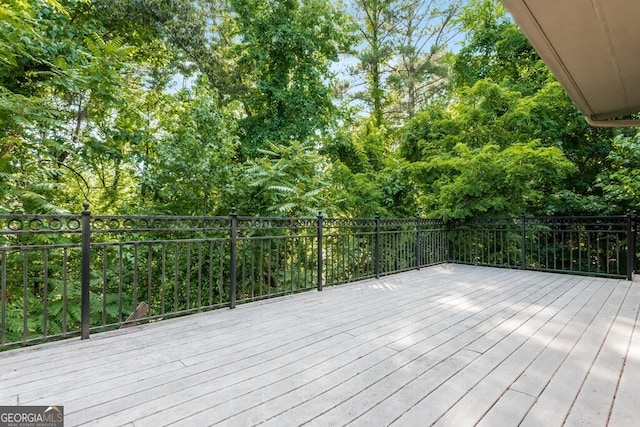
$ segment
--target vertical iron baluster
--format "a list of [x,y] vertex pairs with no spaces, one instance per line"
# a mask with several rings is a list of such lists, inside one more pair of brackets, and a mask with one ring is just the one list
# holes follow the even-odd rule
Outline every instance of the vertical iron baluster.
[[68,301],[68,256],[67,247],[63,248],[62,273],[63,296],[62,329],[62,334],[66,336],[67,330],[67,323]]
[[460,243],[461,247],[462,255],[463,253],[461,260],[462,258],[463,263],[465,263],[469,264],[470,262],[468,258],[468,248],[470,244],[470,236],[471,236],[469,231],[465,229],[461,232],[462,238],[462,242]]
[[259,286],[259,291],[260,295],[268,295],[268,282],[265,288],[265,278],[266,276],[264,270],[264,251],[265,241],[262,237],[259,241],[258,263],[257,282]]
[[132,295],[133,301],[133,307],[131,307],[131,313],[135,310],[138,305],[138,288],[139,284],[138,282],[138,278],[140,271],[140,262],[138,250],[138,243],[134,243],[133,246],[133,297]]
[[480,243],[477,250],[478,250],[478,261],[479,265],[486,265],[487,263],[485,259],[485,248],[488,247],[489,235],[490,228],[486,228],[481,235],[481,238]]
[[29,305],[28,298],[28,253],[27,249],[24,249],[23,252],[23,341],[27,342],[28,336],[28,309]]
[[301,266],[301,275],[300,273],[302,288],[306,290],[310,288],[309,273],[310,268],[308,261],[308,247],[309,237],[304,235],[299,236],[300,242],[301,254],[300,252],[301,260],[300,262]]
[[565,267],[565,258],[566,246],[565,241],[566,237],[565,236],[565,227],[563,226],[562,230],[561,228],[560,248],[561,253],[560,257],[560,261],[562,269],[566,268]]
[[348,234],[346,235],[344,234],[344,230],[341,230],[340,241],[340,248],[336,258],[338,259],[337,267],[339,271],[339,277],[341,277],[340,282],[348,282],[348,273],[345,269],[345,258],[347,250],[346,247],[348,247]]
[[586,270],[587,272],[591,272],[592,257],[591,250],[591,240],[593,233],[593,231],[589,229],[589,224],[585,225],[586,248]]
[[[571,234],[571,253],[570,251],[571,266],[570,271],[579,271],[580,269],[579,265],[580,247],[580,233],[578,228],[575,222],[577,220],[574,218],[572,223]],[[577,251],[577,255],[573,252]]]
[[[303,262],[303,246],[302,242],[303,238],[301,236],[299,232],[296,238],[298,249],[297,254],[298,260],[296,269],[297,281],[297,287],[299,291],[303,286],[301,286],[301,281],[302,277],[301,272],[304,267]],[[303,287],[306,288],[306,286]]]
[[7,308],[6,304],[7,300],[7,269],[6,265],[7,261],[6,251],[3,250],[1,253],[1,259],[2,265],[1,269],[0,290],[0,323],[0,345],[4,345],[6,342],[6,312]]
[[186,309],[189,310],[191,309],[191,252],[192,242],[186,242],[186,272],[185,276],[186,282]]
[[45,339],[48,335],[48,299],[49,301],[48,292],[48,284],[49,280],[48,275],[48,249],[43,249],[43,336]]
[[596,273],[602,273],[601,264],[600,249],[600,245],[603,235],[603,225],[599,222],[592,231],[592,235],[590,259],[590,264]]
[[544,237],[545,235],[545,268],[549,269],[550,267],[549,256],[550,258],[550,253],[549,238],[550,232],[549,230],[545,230]]
[[527,269],[526,250],[526,233],[527,221],[524,214],[520,216],[521,236],[521,269]]
[[403,238],[404,233],[401,230],[396,232],[392,232],[391,236],[395,240],[396,244],[397,250],[391,252],[392,256],[399,253],[393,271],[394,272],[400,271],[404,266],[408,258],[407,251],[406,242]]
[[167,243],[163,241],[161,252],[161,307],[160,314],[163,315],[166,313],[166,265],[167,261],[166,256]]
[[[395,266],[394,272],[397,272],[403,270],[407,264],[409,259],[409,254],[406,237],[405,231],[401,229],[398,231],[392,232],[395,237],[400,252],[400,256],[399,256]],[[394,251],[392,255],[398,252]]]
[[374,253],[374,274],[376,279],[380,279],[380,217],[379,213],[375,213],[375,230]]
[[133,274],[132,302],[132,306],[130,309],[132,313],[135,310],[138,304],[138,276],[139,270],[138,272],[139,267],[138,250],[138,244],[137,242],[133,244],[134,257]]
[[267,241],[268,242],[267,255],[267,279],[268,295],[272,294],[271,293],[272,287],[272,279],[271,275],[272,271],[272,256],[273,252],[272,245],[273,241],[270,237]]
[[107,315],[107,278],[108,266],[107,251],[108,247],[103,245],[102,264],[102,326],[106,325],[107,321],[106,319]]
[[89,203],[85,202],[83,205],[84,209],[82,213],[82,243],[81,288],[81,339],[88,339],[90,326],[90,268],[91,246],[91,239],[90,241],[91,229]]
[[463,259],[462,257],[463,262],[469,264],[470,262],[468,258],[468,248],[470,244],[470,237],[471,235],[469,231],[465,230],[463,230],[462,235],[462,239],[461,248],[463,252]]
[[[381,259],[386,262],[386,268],[382,269],[380,273],[388,273],[397,270],[398,266],[398,258],[402,257],[402,248],[400,244],[399,246],[399,241],[397,233],[387,234],[382,233],[382,240],[384,243],[381,247]],[[391,257],[386,256],[388,250],[392,255]],[[384,261],[381,265],[385,265]]]
[[153,297],[152,299],[153,291],[153,286],[152,288],[153,280],[153,262],[152,264],[153,256],[153,248],[151,243],[149,243],[148,248],[147,274],[147,301],[148,307],[147,316],[150,317],[152,316],[154,311],[153,306]]
[[437,244],[436,238],[437,236],[435,231],[430,228],[427,231],[427,240],[423,248],[423,255],[426,260],[426,265],[431,265],[435,263],[438,257],[434,249]]
[[174,275],[173,294],[174,298],[173,299],[174,307],[173,311],[176,312],[179,310],[178,299],[179,275],[178,269],[179,265],[179,249],[177,240],[174,244]]
[[335,264],[335,258],[334,254],[336,253],[336,239],[335,235],[331,235],[331,244],[329,253],[329,257],[327,261],[331,267],[331,280],[326,282],[329,284],[334,285],[335,283],[336,272],[334,262]]
[[238,217],[236,213],[236,209],[234,206],[230,218],[230,261],[230,279],[229,302],[229,308],[235,308],[236,302],[236,289],[237,285],[236,281],[237,265],[237,235]]
[[615,239],[616,234],[613,234],[609,233],[608,235],[607,233],[606,248],[606,253],[605,251],[606,260],[605,258],[607,272],[608,274],[611,270],[611,264],[610,260],[613,255],[613,251],[615,251],[615,244],[612,244],[611,240]]
[[616,274],[620,274],[621,272],[620,259],[620,255],[622,244],[619,233],[618,232],[615,236],[616,244],[615,242],[616,254]]
[[247,274],[246,270],[247,266],[247,246],[250,249],[249,241],[244,240],[244,237],[241,237],[240,240],[242,242],[240,251],[241,255],[241,270],[240,291],[240,295],[242,295],[242,300],[246,298],[248,294],[246,289],[247,283]]
[[225,295],[224,294],[224,258],[223,254],[227,252],[223,249],[226,245],[227,241],[220,241],[218,251],[219,272],[218,275],[218,290],[219,304],[223,304]]
[[627,268],[626,270],[627,280],[633,280],[635,251],[633,223],[635,219],[631,212],[627,212],[626,217],[626,235],[627,249],[626,247],[627,255]]
[[498,255],[498,247],[497,243],[498,237],[498,232],[497,227],[494,227],[493,232],[493,252],[491,256],[493,257],[493,266],[498,266],[497,253]]
[[[260,256],[260,252],[262,247],[262,242],[261,238],[256,240],[252,241],[251,250],[252,255],[251,262],[251,277],[252,295],[256,294],[256,285],[257,287],[257,297],[263,297],[262,287],[260,281],[260,272],[256,270],[256,264],[259,266],[261,262]],[[256,261],[256,257],[258,258]]]
[[[551,234],[552,238],[551,242],[553,243],[553,269],[555,270],[557,269],[558,259],[557,250],[558,246],[558,242],[562,242],[562,232],[558,233],[555,228],[553,228]],[[562,243],[559,244],[562,245]]]
[[542,247],[541,249],[542,244],[541,235],[542,231],[541,230],[535,231],[535,227],[534,230],[534,242],[538,242],[536,243],[537,249],[537,260],[538,267],[536,268],[542,268],[542,251],[541,253]]
[[326,268],[326,273],[327,277],[325,279],[325,284],[333,285],[334,283],[335,272],[333,263],[335,258],[333,257],[334,251],[335,239],[333,235],[334,234],[330,234],[327,239],[327,249],[328,247],[326,262],[325,260]]
[[246,286],[246,243],[244,239],[244,235],[240,235],[237,241],[237,281],[236,300],[240,300],[241,302],[246,299],[246,294],[245,290]]
[[202,246],[203,242],[201,240],[198,244],[198,259],[197,282],[198,286],[197,297],[197,307],[202,309]]
[[298,291],[304,288],[303,279],[304,260],[303,251],[303,243],[302,245],[303,238],[298,229],[297,234],[295,239],[297,247],[295,256],[297,257],[296,268],[296,285]]
[[297,284],[298,286],[297,278],[298,274],[297,269],[298,268],[296,260],[296,256],[297,256],[296,252],[298,237],[294,235],[289,239],[291,243],[290,244],[291,252],[290,259],[291,283],[291,287],[292,291],[297,290]]
[[583,270],[582,267],[582,241],[583,235],[581,230],[579,226],[576,224],[576,232],[578,239],[578,258],[577,271],[579,272]]
[[[285,234],[283,242],[283,267],[284,271],[285,289],[285,294],[286,292],[288,283],[287,282],[287,268],[289,265],[288,260],[289,262],[289,250],[288,252],[289,240],[287,235]],[[291,286],[290,288],[292,292],[293,288],[293,284],[292,275],[290,272],[289,276],[291,277],[290,282],[291,282]]]
[[358,237],[358,233],[347,235],[346,244],[346,250],[343,257],[343,269],[347,274],[347,282],[351,282],[354,278],[356,273],[356,269],[352,267],[351,263],[352,255],[352,250],[355,241]]
[[355,234],[353,235],[349,235],[347,239],[347,249],[344,260],[345,262],[345,270],[349,272],[349,281],[354,280],[358,273],[357,263],[354,262],[355,260],[354,252],[359,235]]
[[118,265],[119,263],[118,272],[119,277],[118,282],[118,317],[119,315],[118,322],[121,324],[123,321],[123,315],[122,317],[123,311],[123,245],[119,244],[118,247]]
[[214,240],[208,242],[209,251],[208,256],[208,264],[209,268],[208,273],[209,271],[208,278],[208,306],[213,306],[213,285],[214,281],[213,276],[213,254]]
[[636,273],[637,269],[637,262],[638,260],[636,255],[638,248],[637,244],[638,228],[637,226],[638,220],[637,214],[634,212],[632,212],[632,243],[633,247],[632,254],[633,254],[632,267],[633,273]]
[[275,266],[274,273],[276,276],[277,283],[276,294],[282,292],[286,291],[286,272],[283,277],[284,285],[281,282],[281,250],[282,240],[276,236],[273,241],[274,241],[276,258],[275,261]]
[[514,234],[509,224],[506,224],[500,228],[501,236],[501,243],[504,249],[502,255],[500,259],[503,266],[506,266],[510,268],[514,268],[514,263],[512,263],[513,257],[513,252],[516,248],[514,238]]

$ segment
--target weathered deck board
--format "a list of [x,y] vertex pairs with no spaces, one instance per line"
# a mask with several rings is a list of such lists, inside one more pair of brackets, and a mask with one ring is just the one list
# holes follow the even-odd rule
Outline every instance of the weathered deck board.
[[440,425],[445,426],[588,425],[635,426],[640,416],[640,282],[458,265],[445,265],[241,306],[91,336],[91,341],[71,340],[0,353],[0,405],[64,405],[66,425],[228,425],[317,426]]

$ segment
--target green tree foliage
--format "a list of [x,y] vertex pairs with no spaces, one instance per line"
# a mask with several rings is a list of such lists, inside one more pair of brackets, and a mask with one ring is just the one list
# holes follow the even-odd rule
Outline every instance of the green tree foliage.
[[46,83],[56,76],[55,66],[47,53],[52,43],[47,38],[46,27],[39,18],[40,14],[50,14],[65,17],[67,13],[55,0],[40,3],[28,1],[11,1],[3,2],[0,12],[0,212],[23,211],[39,212],[56,211],[56,206],[50,202],[51,195],[60,189],[52,180],[56,172],[39,163],[38,154],[39,146],[31,141],[30,136],[42,134],[43,130],[56,126],[57,110],[48,101],[46,94]]
[[293,141],[303,142],[326,129],[336,115],[336,109],[332,101],[332,93],[328,83],[331,77],[330,63],[337,60],[339,52],[345,49],[349,40],[344,14],[327,0],[286,0],[282,1],[262,0],[232,0],[231,4],[237,20],[239,42],[234,48],[245,90],[239,97],[242,103],[244,116],[239,125],[241,132],[243,154],[251,158],[259,147],[267,147],[269,143],[285,146]]
[[474,150],[464,143],[457,144],[451,152],[438,153],[422,162],[415,162],[409,167],[418,189],[416,201],[422,212],[431,217],[450,219],[462,219],[477,216],[517,215],[521,213],[538,214],[549,214],[549,195],[557,191],[565,177],[574,170],[573,166],[557,147],[543,147],[537,141],[515,144],[503,149],[494,144],[486,144],[482,148]]
[[228,203],[234,192],[234,166],[238,142],[232,117],[233,109],[219,105],[214,94],[207,87],[207,80],[203,78],[195,84],[191,90],[184,90],[172,96],[162,96],[162,106],[157,115],[158,137],[143,142],[141,147],[143,151],[136,156],[141,180],[141,195],[147,208],[159,213],[179,215],[207,215],[226,214],[229,209]]
[[[0,13],[0,208],[3,212],[46,212],[77,211],[85,199],[99,213],[144,212],[182,214],[219,214],[236,205],[243,213],[290,215],[318,210],[337,215],[414,215],[417,209],[453,216],[514,212],[591,213],[625,208],[634,204],[633,188],[633,134],[589,128],[575,107],[497,0],[469,0],[462,9],[458,1],[407,1],[355,0],[346,6],[326,0],[207,0],[195,3],[185,0],[46,0],[6,0]],[[337,104],[334,64],[350,51],[363,89],[351,88],[359,98],[359,110]],[[443,197],[448,185],[470,195],[469,183],[487,176],[487,205],[465,198]],[[527,169],[507,168],[517,151],[532,156]],[[464,30],[464,44],[455,55],[446,50],[458,28]],[[466,164],[481,169],[483,160],[494,162],[499,173],[463,171]],[[534,167],[545,168],[554,182],[538,179]],[[514,182],[511,193],[502,187],[505,175]]]
[[[407,162],[412,182],[420,189],[419,205],[431,215],[442,215],[460,218],[482,214],[515,214],[519,212],[553,214],[591,214],[602,212],[607,181],[601,173],[617,160],[612,143],[616,131],[589,128],[577,109],[515,24],[508,17],[502,4],[493,0],[474,0],[467,3],[458,19],[466,34],[465,44],[453,60],[454,95],[450,103],[429,106],[405,127],[400,146],[400,154]],[[507,170],[508,159],[520,152],[521,159]]]
[[411,203],[411,198],[406,196],[411,193],[411,183],[407,180],[403,169],[393,149],[389,147],[389,136],[386,131],[375,126],[374,119],[360,121],[356,130],[338,132],[334,137],[325,141],[322,150],[330,159],[329,175],[331,185],[329,189],[329,213],[336,215],[346,215],[352,217],[371,217],[378,213],[384,216],[394,216],[415,215],[415,210]]
[[376,127],[397,125],[407,118],[413,117],[418,109],[428,104],[432,97],[448,84],[448,68],[444,60],[446,50],[456,31],[453,18],[458,10],[460,2],[455,0],[420,1],[410,0],[397,1],[381,0],[352,0],[351,5],[356,23],[359,42],[353,51],[357,62],[352,73],[361,78],[353,82],[353,97],[365,106]]
[[396,53],[388,80],[389,91],[393,101],[389,106],[388,113],[393,122],[402,122],[415,116],[418,110],[430,104],[434,98],[439,98],[447,88],[449,83],[449,66],[446,59],[447,49],[459,31],[454,19],[460,7],[460,1],[406,0],[395,5],[394,21]]
[[31,11],[32,21],[30,37],[21,37],[22,51],[30,51],[29,55],[21,55],[12,67],[6,67],[0,84],[11,108],[17,104],[11,100],[22,97],[22,103],[27,109],[14,108],[9,120],[14,126],[3,124],[0,132],[9,144],[6,148],[11,158],[2,164],[21,187],[5,191],[5,209],[11,211],[51,211],[58,207],[65,208],[71,205],[75,208],[87,199],[99,206],[111,206],[119,197],[121,188],[130,187],[131,181],[127,182],[129,155],[135,142],[129,133],[135,130],[135,120],[141,116],[134,108],[127,108],[138,95],[142,85],[141,76],[137,72],[141,64],[135,61],[135,55],[139,48],[128,44],[122,37],[109,33],[87,11],[91,2],[64,2],[64,10],[56,3],[34,3]]
[[363,122],[358,130],[353,132],[340,132],[333,138],[325,142],[322,152],[328,155],[331,166],[329,172],[331,179],[330,199],[331,203],[329,213],[334,215],[339,214],[355,217],[371,217],[381,210],[383,191],[379,184],[378,179],[384,166],[386,139],[385,134],[371,122]]
[[357,11],[358,30],[363,42],[363,47],[357,55],[359,62],[359,66],[365,77],[365,90],[360,94],[359,98],[369,105],[374,124],[378,127],[383,126],[384,114],[384,109],[386,105],[385,82],[385,77],[388,72],[388,67],[393,55],[392,29],[393,25],[392,0],[356,0],[353,4]]
[[608,156],[611,165],[600,173],[596,180],[596,186],[602,190],[602,200],[598,210],[606,213],[619,214],[628,210],[637,211],[640,201],[640,131],[631,136],[618,135],[614,140],[613,147]]
[[260,148],[259,153],[263,155],[246,163],[244,171],[245,179],[251,189],[252,206],[240,205],[243,213],[267,213],[277,216],[295,217],[300,216],[314,216],[320,211],[326,210],[324,195],[327,183],[324,178],[326,166],[323,158],[318,155],[312,142],[301,143],[296,140],[287,145],[278,145],[271,143],[268,149]]
[[457,19],[466,35],[464,46],[456,56],[453,67],[453,78],[456,86],[471,86],[479,80],[490,79],[507,87],[513,86],[519,91],[530,95],[546,84],[551,77],[551,73],[532,47],[524,35],[506,14],[506,10],[501,2],[493,0],[468,0]]
[[[434,217],[461,218],[482,215],[512,215],[524,212],[540,214],[556,213],[559,209],[552,195],[564,188],[568,179],[576,172],[576,168],[567,158],[556,142],[563,135],[557,131],[557,122],[562,119],[562,110],[555,108],[564,95],[556,83],[551,83],[542,90],[528,96],[483,78],[470,87],[462,87],[458,93],[458,99],[447,108],[433,107],[420,114],[408,125],[401,144],[400,153],[409,163],[407,167],[411,180],[418,189],[416,201],[424,213]],[[549,98],[554,101],[550,107]]]

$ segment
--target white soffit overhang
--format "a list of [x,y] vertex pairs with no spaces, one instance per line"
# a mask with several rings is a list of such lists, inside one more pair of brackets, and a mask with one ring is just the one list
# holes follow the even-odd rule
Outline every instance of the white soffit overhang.
[[640,120],[612,120],[617,117],[640,112],[640,0],[502,0],[504,4],[543,60],[551,70],[590,124],[597,126],[640,126]]

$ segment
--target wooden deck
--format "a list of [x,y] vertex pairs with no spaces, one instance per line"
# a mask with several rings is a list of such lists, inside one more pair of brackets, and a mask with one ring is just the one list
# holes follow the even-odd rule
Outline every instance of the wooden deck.
[[91,341],[69,340],[0,354],[0,405],[64,405],[66,426],[86,424],[111,426],[210,425],[249,426],[263,423],[270,426],[427,426],[562,426],[637,426],[640,421],[640,282],[458,265],[443,265],[416,271],[275,299],[92,336]]

